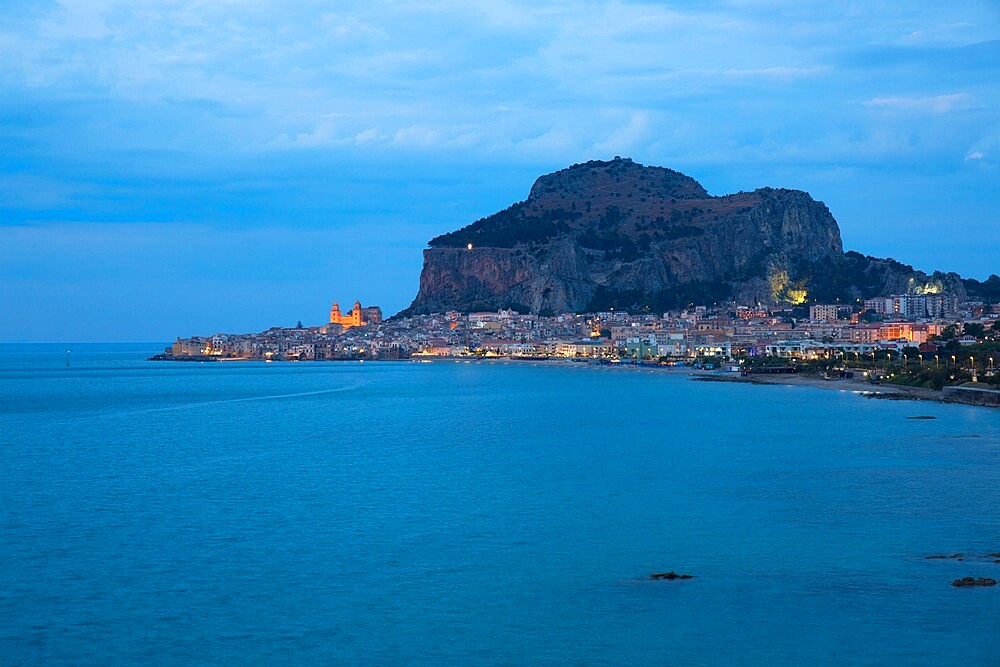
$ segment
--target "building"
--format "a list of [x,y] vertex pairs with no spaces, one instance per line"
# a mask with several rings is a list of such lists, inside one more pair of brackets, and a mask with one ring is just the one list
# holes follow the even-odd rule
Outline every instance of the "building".
[[840,306],[838,305],[814,305],[810,307],[810,320],[819,322],[823,321],[828,322],[836,321],[838,319]]
[[898,316],[915,319],[927,317],[936,318],[954,316],[958,311],[958,303],[956,295],[943,293],[933,294],[903,294],[864,300],[865,309],[881,315]]
[[379,306],[362,307],[359,300],[354,303],[352,310],[343,315],[337,302],[332,305],[330,313],[330,324],[338,324],[346,328],[364,326],[370,323],[378,323],[382,321],[382,312]]
[[169,349],[174,357],[201,356],[211,354],[211,340],[203,337],[193,337],[186,339],[178,338]]
[[878,336],[878,340],[888,340],[892,341],[901,340],[905,340],[919,344],[927,341],[929,334],[929,326],[925,324],[916,324],[909,322],[886,322],[879,326]]
[[864,307],[866,311],[873,312],[879,315],[884,315],[893,313],[893,300],[888,298],[880,297],[869,299],[864,300]]
[[926,310],[927,316],[932,318],[953,317],[958,311],[958,297],[952,294],[938,293],[940,294],[927,294],[925,297]]

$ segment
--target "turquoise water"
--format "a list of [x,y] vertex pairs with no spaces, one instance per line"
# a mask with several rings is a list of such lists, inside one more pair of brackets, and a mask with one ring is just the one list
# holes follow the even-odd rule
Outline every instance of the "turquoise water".
[[[992,559],[926,560],[925,555],[1000,553],[1000,410],[926,403],[868,400],[848,392],[690,381],[683,373],[497,363],[170,364],[142,361],[163,345],[74,346],[66,369],[66,345],[0,345],[0,661],[12,664],[203,663],[717,665],[805,664],[1000,664],[1000,588],[956,589],[955,577],[1000,575]],[[670,570],[691,573],[691,581],[647,581],[647,574]]]

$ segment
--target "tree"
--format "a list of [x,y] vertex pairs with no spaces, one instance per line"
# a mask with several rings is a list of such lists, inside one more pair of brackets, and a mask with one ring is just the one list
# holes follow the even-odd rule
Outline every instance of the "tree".
[[985,325],[978,323],[966,323],[964,326],[963,333],[974,337],[981,340],[985,335]]

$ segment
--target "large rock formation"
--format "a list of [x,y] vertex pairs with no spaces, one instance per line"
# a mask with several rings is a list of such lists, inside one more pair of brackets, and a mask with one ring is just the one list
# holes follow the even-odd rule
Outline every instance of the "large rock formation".
[[406,314],[455,310],[466,311],[510,308],[537,313],[579,312],[622,308],[659,311],[695,303],[709,303],[732,298],[744,303],[797,304],[813,299],[859,298],[881,293],[915,291],[934,281],[950,289],[963,289],[956,274],[928,276],[896,262],[843,253],[838,225],[825,205],[801,191],[767,188],[714,198],[694,179],[669,169],[643,166],[625,158],[608,161],[591,161],[538,178],[526,200],[461,229],[432,239],[425,253],[419,292]]

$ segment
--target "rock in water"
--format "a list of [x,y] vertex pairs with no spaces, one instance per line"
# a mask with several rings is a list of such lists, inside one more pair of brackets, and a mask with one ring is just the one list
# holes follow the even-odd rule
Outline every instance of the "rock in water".
[[981,577],[979,578],[965,577],[961,579],[957,579],[952,582],[952,585],[956,587],[971,587],[980,586],[984,587],[995,586],[997,582],[994,579]]
[[[458,310],[464,312],[505,308],[542,314],[620,309],[662,311],[687,305],[735,298],[743,303],[798,304],[813,299],[853,298],[911,291],[929,277],[897,262],[843,252],[839,228],[827,207],[803,191],[767,188],[714,198],[693,178],[666,168],[644,166],[627,159],[581,163],[537,179],[525,201],[428,242],[417,296],[404,315]],[[934,275],[946,290],[965,296],[963,285],[958,275]]]
[[685,580],[695,578],[691,575],[687,574],[681,574],[672,571],[664,573],[657,573],[651,574],[649,578],[653,580]]

